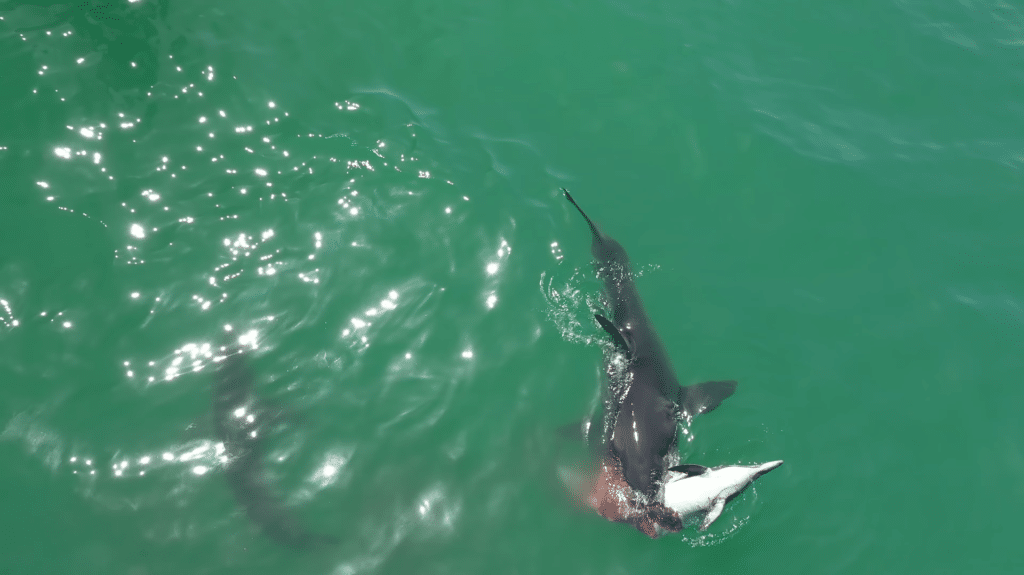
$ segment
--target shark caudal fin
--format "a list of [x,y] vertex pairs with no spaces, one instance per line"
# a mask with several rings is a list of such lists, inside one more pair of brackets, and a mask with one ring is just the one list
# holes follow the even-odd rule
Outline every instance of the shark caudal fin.
[[579,206],[565,188],[561,188],[566,198],[580,213],[588,224],[592,233],[592,241],[591,252],[595,259],[599,269],[611,270],[616,268],[621,271],[629,272],[629,259],[625,251],[617,241],[602,233],[599,229]]
[[691,417],[710,412],[716,408],[726,399],[735,392],[737,385],[736,381],[712,381],[679,388],[678,401],[680,411],[684,416]]
[[598,240],[602,238],[602,234],[586,214],[578,205],[567,190],[565,188],[561,188],[566,198],[579,212],[583,217],[589,226],[595,239]]

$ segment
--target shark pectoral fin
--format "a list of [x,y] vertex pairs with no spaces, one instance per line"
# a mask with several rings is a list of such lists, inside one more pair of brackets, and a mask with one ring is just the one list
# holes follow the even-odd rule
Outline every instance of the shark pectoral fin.
[[669,471],[672,471],[684,474],[688,476],[698,476],[703,474],[708,471],[708,468],[704,466],[696,464],[682,464],[669,468]]
[[691,417],[712,411],[716,408],[727,398],[735,392],[737,385],[736,381],[711,381],[680,388],[678,400],[680,411],[685,415]]
[[632,349],[623,333],[609,320],[605,317],[599,314],[594,314],[595,318],[600,325],[612,338],[614,343],[618,347],[628,355],[632,355]]
[[704,531],[720,516],[724,509],[726,499],[721,497],[714,500],[711,507],[706,515],[699,528],[699,531]]

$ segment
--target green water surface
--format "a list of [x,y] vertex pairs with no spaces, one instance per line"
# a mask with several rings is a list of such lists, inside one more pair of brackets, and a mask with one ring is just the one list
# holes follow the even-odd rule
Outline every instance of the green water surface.
[[[5,0],[0,12],[0,574],[551,573],[1018,573],[1023,567],[1024,456],[1022,166],[1024,162],[1024,12],[1003,0],[818,2],[615,0],[539,2],[262,0],[57,2]],[[740,388],[719,410],[695,421],[679,448],[686,461],[710,465],[786,460],[730,506],[706,534],[690,530],[656,540],[577,508],[558,479],[568,464],[556,428],[593,412],[601,397],[601,330],[590,317],[601,306],[585,225],[557,190],[568,186],[593,219],[630,251],[642,296],[683,383],[735,378]],[[286,414],[267,439],[266,471],[282,500],[309,529],[341,538],[337,546],[309,553],[281,547],[254,529],[231,495],[209,418],[214,359],[226,325],[257,338],[252,363],[260,398]]]

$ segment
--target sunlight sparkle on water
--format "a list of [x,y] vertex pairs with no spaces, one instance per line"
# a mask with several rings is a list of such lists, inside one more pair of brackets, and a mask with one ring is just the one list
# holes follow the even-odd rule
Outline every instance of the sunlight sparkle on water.
[[240,345],[250,345],[254,350],[257,346],[257,342],[258,334],[257,330],[253,329],[240,336],[238,341]]

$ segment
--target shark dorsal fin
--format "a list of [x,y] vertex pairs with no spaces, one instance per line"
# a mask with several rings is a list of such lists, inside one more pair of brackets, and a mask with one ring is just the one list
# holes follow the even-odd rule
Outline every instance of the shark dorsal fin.
[[693,417],[714,410],[727,398],[735,392],[737,385],[736,381],[712,381],[679,388],[678,403],[680,411],[684,416]]
[[688,476],[695,476],[702,475],[708,471],[708,468],[704,466],[696,464],[682,464],[669,468],[669,471],[672,471],[684,474]]
[[724,509],[726,499],[721,497],[714,500],[699,528],[700,531],[704,531],[720,516]]
[[594,314],[595,318],[602,328],[611,336],[614,344],[629,356],[632,356],[632,347],[622,332],[609,320],[600,314]]

